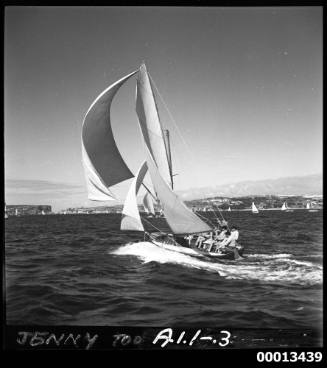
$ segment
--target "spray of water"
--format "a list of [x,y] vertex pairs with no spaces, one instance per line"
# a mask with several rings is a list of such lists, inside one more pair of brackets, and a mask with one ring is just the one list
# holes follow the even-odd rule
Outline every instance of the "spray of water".
[[273,282],[285,284],[312,285],[322,284],[322,266],[318,264],[310,262],[297,260],[290,254],[253,254],[240,261],[210,262],[204,257],[200,259],[184,253],[183,249],[175,250],[161,248],[149,242],[139,242],[137,243],[130,243],[121,247],[110,253],[116,255],[135,256],[145,263],[152,262],[178,264],[187,267],[215,272],[226,279],[235,279],[254,280],[264,282]]

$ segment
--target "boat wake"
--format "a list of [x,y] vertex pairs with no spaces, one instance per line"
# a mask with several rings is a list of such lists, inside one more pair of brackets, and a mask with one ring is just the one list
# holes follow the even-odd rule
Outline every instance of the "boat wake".
[[316,263],[298,260],[291,254],[252,254],[241,260],[237,261],[212,262],[202,258],[196,258],[182,252],[182,250],[172,250],[159,247],[149,242],[139,242],[137,243],[130,243],[120,247],[114,251],[109,253],[116,255],[123,255],[136,256],[145,263],[152,262],[177,264],[188,267],[220,273],[219,275],[228,279],[236,279],[253,280],[265,282],[275,283],[304,285],[308,286],[322,284],[322,266]]

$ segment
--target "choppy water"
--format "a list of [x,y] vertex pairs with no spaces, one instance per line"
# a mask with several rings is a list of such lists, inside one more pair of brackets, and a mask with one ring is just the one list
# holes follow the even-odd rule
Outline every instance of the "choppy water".
[[5,221],[6,309],[8,324],[105,325],[154,326],[225,326],[237,328],[322,328],[322,212],[312,213],[300,210],[289,213],[283,213],[279,211],[267,211],[254,215],[248,212],[223,213],[229,223],[240,226],[240,243],[245,246],[246,258],[240,261],[227,261],[216,263],[172,251],[161,249],[146,241],[137,233],[121,233],[119,229],[120,215],[84,215],[12,217]]

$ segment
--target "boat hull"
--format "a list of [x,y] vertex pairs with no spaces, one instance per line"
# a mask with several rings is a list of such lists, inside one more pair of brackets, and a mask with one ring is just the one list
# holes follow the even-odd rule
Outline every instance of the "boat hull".
[[[149,236],[149,241],[158,247],[184,254],[199,258],[206,258],[212,261],[227,260],[236,260],[234,250],[230,248],[226,248],[218,253],[216,252],[210,252],[205,249],[200,249],[194,244],[195,242],[188,243],[185,239],[181,238],[176,240],[174,237],[163,238],[157,237]],[[244,247],[238,245],[237,249],[239,256],[242,256],[244,252]]]
[[[210,252],[205,250],[197,249],[196,250],[196,251],[204,256],[209,258],[212,260],[222,260],[226,259],[231,260],[235,260],[235,254],[233,250],[229,248],[226,248],[225,250],[219,253],[215,252]],[[237,249],[239,256],[242,256],[244,251],[244,247],[239,247]]]

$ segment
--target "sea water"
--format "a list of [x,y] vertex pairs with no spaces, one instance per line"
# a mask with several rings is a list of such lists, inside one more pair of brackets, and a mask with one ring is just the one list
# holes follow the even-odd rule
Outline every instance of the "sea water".
[[[277,211],[261,211],[258,215],[247,212],[223,212],[230,225],[237,225],[240,232],[240,242],[245,248],[244,259],[237,261],[212,261],[160,248],[144,240],[143,234],[135,232],[121,232],[119,229],[121,214],[33,216],[11,217],[5,221],[5,250],[6,316],[8,324],[144,326],[225,326],[237,328],[303,328],[322,329],[322,212],[309,212],[304,209],[288,213]],[[207,214],[214,222],[215,214]]]

